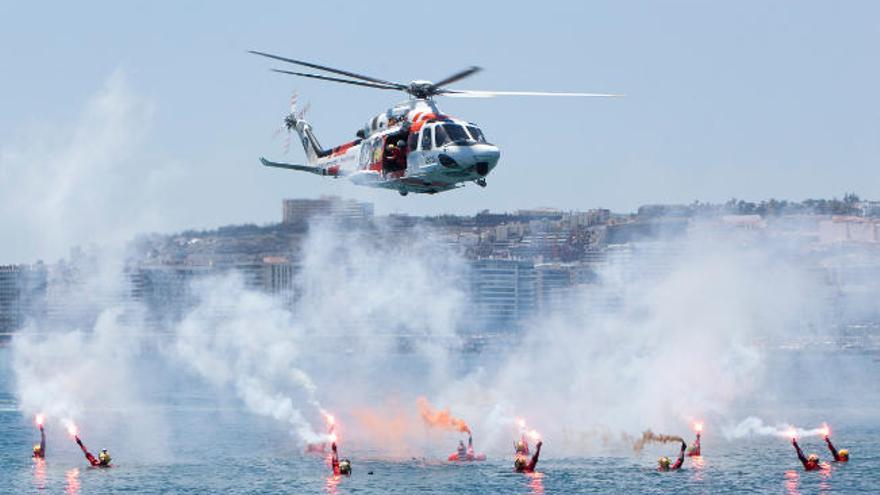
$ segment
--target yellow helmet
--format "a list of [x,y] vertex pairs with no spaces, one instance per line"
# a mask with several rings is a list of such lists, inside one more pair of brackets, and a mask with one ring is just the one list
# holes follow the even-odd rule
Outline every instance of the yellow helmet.
[[99,454],[98,458],[102,463],[106,464],[110,462],[111,461],[111,457],[108,452],[107,449],[102,449],[102,450]]
[[848,459],[849,455],[849,453],[848,449],[840,449],[838,453],[839,457],[843,458]]
[[516,469],[522,469],[526,467],[527,463],[527,462],[524,456],[517,455],[515,459],[514,465]]
[[669,458],[665,456],[658,458],[658,463],[661,468],[666,469],[670,467],[671,462]]
[[33,451],[36,455],[37,454],[41,452],[42,448],[40,444],[34,444],[33,447]]
[[808,461],[814,462],[818,462],[819,460],[819,456],[815,454],[810,454],[807,458]]
[[515,446],[517,452],[520,452],[525,450],[525,443],[521,440],[517,442]]
[[346,475],[351,474],[351,465],[349,460],[348,459],[344,459],[339,462],[339,470],[341,474],[345,474]]

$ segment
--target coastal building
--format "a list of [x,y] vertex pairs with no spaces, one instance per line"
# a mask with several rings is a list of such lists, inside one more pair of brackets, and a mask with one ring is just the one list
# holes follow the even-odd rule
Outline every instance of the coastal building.
[[327,218],[334,220],[367,220],[373,218],[374,210],[372,203],[362,202],[350,199],[345,199],[335,196],[322,196],[317,199],[283,199],[283,210],[282,223],[289,224],[305,222],[314,217]]
[[0,334],[12,332],[23,325],[28,316],[32,316],[37,312],[42,311],[47,285],[47,269],[41,262],[34,265],[0,265]]
[[533,313],[537,305],[537,277],[534,265],[531,261],[508,259],[478,259],[471,263],[471,295],[477,323],[488,329],[499,327],[520,321]]

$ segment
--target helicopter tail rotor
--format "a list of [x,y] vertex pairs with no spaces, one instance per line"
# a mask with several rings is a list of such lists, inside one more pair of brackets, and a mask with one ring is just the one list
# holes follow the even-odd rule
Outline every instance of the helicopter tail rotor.
[[295,130],[297,122],[303,118],[310,108],[310,103],[306,103],[302,108],[298,108],[298,91],[293,91],[290,99],[289,112],[285,117],[281,125],[274,130],[273,139],[284,133],[283,145],[284,155],[288,154],[291,141],[291,133]]

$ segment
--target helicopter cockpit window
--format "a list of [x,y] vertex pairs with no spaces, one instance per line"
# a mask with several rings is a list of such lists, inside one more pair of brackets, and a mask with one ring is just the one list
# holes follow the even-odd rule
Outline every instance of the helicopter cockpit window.
[[470,125],[472,126],[467,126],[467,129],[470,135],[476,142],[481,143],[485,143],[487,142],[481,130],[478,127]]
[[421,150],[431,150],[431,132],[432,126],[427,126],[422,129],[421,146]]
[[462,126],[457,124],[442,124],[435,127],[435,145],[439,147],[446,144],[467,144],[471,139]]

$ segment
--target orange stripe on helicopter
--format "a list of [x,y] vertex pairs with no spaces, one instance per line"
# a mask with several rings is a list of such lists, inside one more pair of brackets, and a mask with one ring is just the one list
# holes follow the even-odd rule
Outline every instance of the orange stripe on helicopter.
[[346,152],[356,144],[356,141],[351,141],[353,142],[346,143],[337,147],[332,149],[331,156],[338,156],[343,154]]
[[420,114],[418,122],[414,117],[413,121],[413,125],[411,127],[411,133],[415,133],[420,131],[421,127],[431,119],[442,120],[450,119],[449,115],[430,113]]

